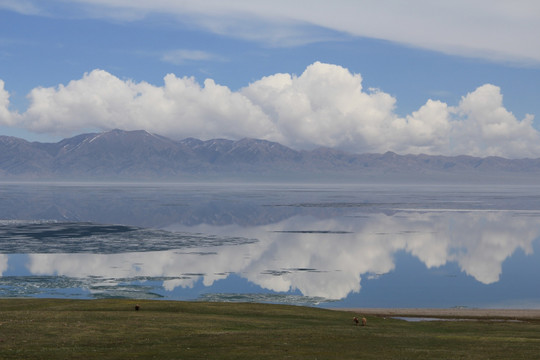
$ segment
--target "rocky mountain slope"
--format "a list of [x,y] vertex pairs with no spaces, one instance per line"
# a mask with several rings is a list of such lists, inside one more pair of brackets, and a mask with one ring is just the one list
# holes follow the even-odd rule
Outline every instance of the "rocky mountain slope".
[[400,155],[390,152],[383,154],[353,154],[327,148],[320,148],[310,151],[297,151],[277,143],[264,140],[250,139],[233,140],[217,139],[204,141],[192,138],[176,141],[144,131],[131,131],[114,130],[102,133],[83,134],[54,143],[29,142],[15,137],[0,136],[0,179],[19,179],[38,180],[42,179],[97,180],[178,180],[205,177],[213,177],[274,179],[285,178],[297,179],[319,177],[324,179],[401,177],[409,179],[428,177],[444,178],[505,177],[523,176],[533,178],[540,173],[540,159],[507,159],[495,157],[482,158],[467,156]]

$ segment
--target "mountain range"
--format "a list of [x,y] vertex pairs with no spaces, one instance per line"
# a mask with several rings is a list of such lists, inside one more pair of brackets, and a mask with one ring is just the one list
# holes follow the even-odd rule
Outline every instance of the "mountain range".
[[113,130],[108,132],[82,134],[54,143],[30,142],[16,137],[0,136],[0,179],[51,180],[188,180],[199,179],[318,180],[394,180],[435,179],[451,181],[473,179],[506,179],[525,178],[534,180],[540,177],[540,159],[508,159],[497,157],[482,158],[469,156],[401,155],[391,152],[380,154],[354,154],[328,148],[319,148],[308,151],[298,151],[274,142],[247,138],[236,141],[223,139],[201,140],[190,138],[178,141],[141,130],[133,131]]

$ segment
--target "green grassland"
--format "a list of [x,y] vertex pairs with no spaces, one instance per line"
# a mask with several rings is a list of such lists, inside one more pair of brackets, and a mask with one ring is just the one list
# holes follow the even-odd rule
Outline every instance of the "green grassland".
[[[530,320],[521,322],[480,320],[476,321],[446,321],[412,322],[375,316],[367,316],[367,326],[354,326],[352,319],[355,313],[306,307],[243,303],[225,303],[115,300],[5,299],[0,299],[0,359],[320,359],[534,359],[540,356],[540,321]],[[140,304],[140,311],[135,311],[135,303]]]

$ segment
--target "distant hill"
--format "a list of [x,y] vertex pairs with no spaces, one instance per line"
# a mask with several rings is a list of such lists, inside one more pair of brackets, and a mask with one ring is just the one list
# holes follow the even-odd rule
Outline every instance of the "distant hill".
[[478,179],[505,179],[522,178],[535,179],[540,173],[540,159],[508,159],[497,157],[482,158],[467,156],[400,155],[390,152],[383,154],[353,154],[327,148],[320,148],[310,151],[297,151],[275,142],[247,138],[236,141],[221,139],[203,141],[191,138],[177,141],[143,131],[112,130],[107,132],[83,134],[54,143],[29,142],[15,137],[0,136],[0,179],[55,180],[154,180],[225,179],[294,180],[382,180],[395,181],[421,179],[457,180]]

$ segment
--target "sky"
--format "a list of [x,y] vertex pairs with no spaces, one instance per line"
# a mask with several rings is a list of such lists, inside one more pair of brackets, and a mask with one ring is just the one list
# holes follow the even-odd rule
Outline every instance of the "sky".
[[267,1],[245,0],[0,0],[0,135],[17,136],[30,141],[53,142],[81,133],[113,130],[144,130],[176,139],[191,137],[203,139],[224,138],[236,140],[247,137],[276,141],[296,149],[310,149],[325,146],[356,153],[381,153],[492,156],[512,158],[540,158],[540,2],[533,0],[333,0],[279,0]]

